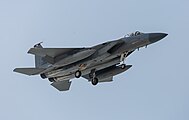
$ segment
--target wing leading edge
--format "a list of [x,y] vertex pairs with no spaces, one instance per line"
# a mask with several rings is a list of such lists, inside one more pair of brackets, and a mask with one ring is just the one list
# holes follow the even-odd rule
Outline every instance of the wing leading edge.
[[46,55],[54,58],[55,57],[61,54],[64,54],[70,52],[74,50],[80,50],[84,48],[30,48],[28,52],[30,54],[37,55],[42,57],[46,56]]

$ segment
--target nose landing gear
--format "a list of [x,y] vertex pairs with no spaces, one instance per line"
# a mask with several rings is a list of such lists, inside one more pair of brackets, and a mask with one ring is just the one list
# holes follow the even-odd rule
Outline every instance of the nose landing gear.
[[128,54],[128,52],[125,52],[121,54],[120,61],[122,64],[119,66],[123,69],[126,67],[125,60]]
[[120,68],[121,67],[123,69],[125,69],[126,65],[127,64],[121,64]]

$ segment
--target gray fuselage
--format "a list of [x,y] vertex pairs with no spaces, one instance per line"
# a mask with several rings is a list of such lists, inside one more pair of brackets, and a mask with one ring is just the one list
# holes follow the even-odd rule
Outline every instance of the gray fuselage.
[[[74,75],[77,70],[81,70],[82,76],[89,74],[94,68],[97,71],[111,66],[120,64],[120,62],[123,62],[121,56],[124,55],[125,55],[126,58],[129,52],[133,52],[134,50],[144,46],[146,46],[155,42],[161,39],[167,35],[163,33],[142,33],[137,35],[132,35],[128,37],[124,37],[117,40],[110,41],[99,45],[94,46],[87,49],[95,49],[96,51],[90,56],[77,62],[75,62],[71,64],[60,66],[50,71],[47,71],[43,74],[45,74],[47,78],[52,78],[56,81],[68,80],[69,79],[75,78],[75,75]],[[74,59],[78,59],[76,58],[71,58]]]

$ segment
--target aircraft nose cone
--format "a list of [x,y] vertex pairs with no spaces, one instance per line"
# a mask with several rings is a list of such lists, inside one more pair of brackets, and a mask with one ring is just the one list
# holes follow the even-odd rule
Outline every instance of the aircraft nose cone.
[[150,33],[149,36],[149,41],[152,43],[156,42],[162,39],[168,35],[169,34],[163,33]]

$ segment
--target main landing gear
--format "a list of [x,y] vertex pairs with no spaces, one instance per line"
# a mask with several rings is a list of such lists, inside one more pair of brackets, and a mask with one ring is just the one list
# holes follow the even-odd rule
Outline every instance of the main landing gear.
[[45,74],[43,73],[41,74],[40,75],[42,79],[43,79],[47,78]]
[[97,79],[96,77],[91,80],[92,85],[97,85],[98,83],[98,77]]
[[[91,70],[91,72],[89,73],[89,77],[91,81],[92,85],[97,85],[98,83],[98,78],[97,78],[95,73],[95,69]],[[78,70],[75,72],[75,76],[76,78],[80,78],[82,75],[81,71]]]
[[53,78],[49,78],[47,79],[51,82],[55,82],[55,79]]
[[89,73],[89,77],[91,80],[92,85],[97,85],[98,83],[98,78],[97,78],[95,73],[95,69],[91,70],[91,72]]
[[82,74],[81,75],[81,71],[77,70],[75,73],[75,77],[78,78],[80,78]]

